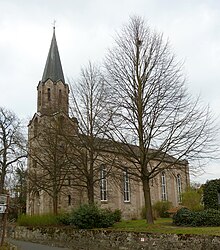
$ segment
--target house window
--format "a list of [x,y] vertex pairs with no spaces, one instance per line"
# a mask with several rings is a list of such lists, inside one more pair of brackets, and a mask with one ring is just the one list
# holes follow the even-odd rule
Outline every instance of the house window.
[[178,174],[177,177],[177,197],[179,204],[182,200],[181,193],[182,193],[181,178],[180,174]]
[[166,201],[167,200],[167,196],[166,183],[166,179],[165,174],[166,173],[162,172],[161,178],[161,182],[162,194],[162,198],[161,196],[162,200],[162,201]]
[[125,169],[123,173],[124,190],[124,202],[130,202],[130,182],[127,169]]
[[100,195],[101,201],[107,201],[107,183],[106,172],[106,168],[103,164],[100,169]]

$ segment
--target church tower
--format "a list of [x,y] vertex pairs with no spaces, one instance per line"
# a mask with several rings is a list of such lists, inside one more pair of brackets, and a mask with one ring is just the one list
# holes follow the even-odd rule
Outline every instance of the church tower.
[[68,115],[69,106],[68,99],[69,92],[69,88],[65,81],[63,72],[60,58],[56,39],[55,30],[55,26],[53,29],[53,35],[48,55],[46,63],[44,70],[42,79],[39,83],[37,89],[38,93],[37,104],[37,112],[43,115],[51,115],[57,112],[62,112]]
[[[37,111],[29,122],[28,129],[28,146],[29,150],[28,159],[28,170],[29,176],[27,202],[27,213],[32,214],[47,213],[52,211],[52,195],[53,191],[52,187],[53,179],[48,173],[49,172],[53,173],[57,171],[63,171],[60,177],[64,181],[63,179],[68,178],[66,174],[68,167],[64,156],[66,152],[61,151],[67,146],[68,142],[63,139],[78,133],[78,126],[77,119],[69,116],[69,86],[65,82],[62,66],[58,49],[54,27],[51,43],[42,78],[37,87]],[[57,210],[61,207],[70,206],[72,196],[67,187],[66,189],[67,195],[59,198],[57,201]],[[39,177],[44,171],[48,174],[41,178]],[[64,205],[61,206],[62,201]]]

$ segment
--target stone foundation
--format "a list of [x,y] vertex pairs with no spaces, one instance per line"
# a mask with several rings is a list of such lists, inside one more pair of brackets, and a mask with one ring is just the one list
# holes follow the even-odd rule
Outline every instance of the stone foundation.
[[181,249],[200,250],[219,249],[220,245],[220,236],[181,235],[173,234],[158,234],[134,232],[130,232],[110,230],[77,230],[69,227],[59,228],[34,228],[16,227],[11,236],[16,239],[24,240],[34,242],[42,243],[50,245],[68,247],[75,250],[91,250],[100,249],[105,250],[110,249],[117,250],[137,249],[170,250]]

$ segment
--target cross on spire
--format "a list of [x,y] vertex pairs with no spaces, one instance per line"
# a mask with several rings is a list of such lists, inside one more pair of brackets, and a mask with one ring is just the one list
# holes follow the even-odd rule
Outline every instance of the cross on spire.
[[54,31],[55,30],[56,24],[56,20],[54,20],[52,24],[53,26]]

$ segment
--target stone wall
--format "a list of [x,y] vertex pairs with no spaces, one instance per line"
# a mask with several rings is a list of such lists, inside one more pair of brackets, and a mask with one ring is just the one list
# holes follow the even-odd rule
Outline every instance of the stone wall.
[[13,238],[52,245],[67,247],[77,250],[91,250],[100,249],[104,250],[111,249],[119,250],[136,249],[170,250],[181,249],[200,250],[219,249],[220,243],[220,236],[202,236],[188,235],[166,234],[157,234],[136,232],[132,232],[105,230],[76,230],[69,227],[59,228],[34,228],[16,227],[11,235]]

